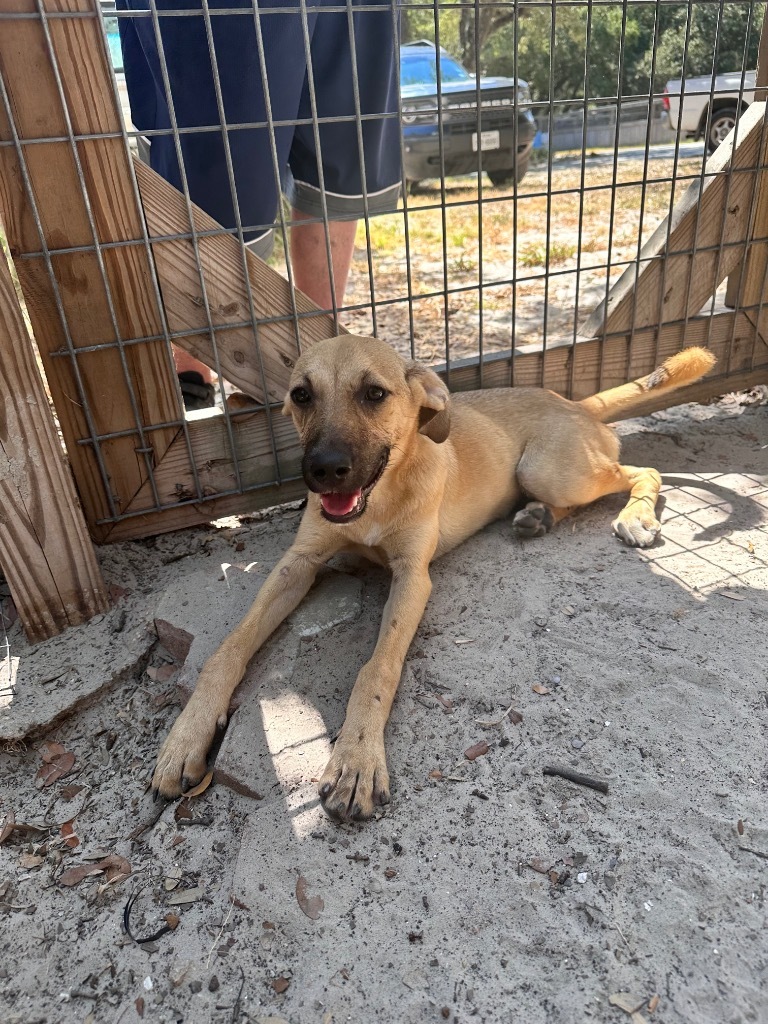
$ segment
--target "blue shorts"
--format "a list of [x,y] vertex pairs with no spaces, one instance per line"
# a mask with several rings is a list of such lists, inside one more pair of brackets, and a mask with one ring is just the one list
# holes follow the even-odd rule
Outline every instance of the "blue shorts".
[[[258,0],[270,111],[274,126],[274,148],[269,130],[253,0],[209,0],[211,28],[232,167],[230,179],[208,38],[200,0],[155,0],[177,128],[204,130],[178,134],[190,198],[229,230],[237,226],[232,180],[245,239],[260,256],[269,254],[281,190],[296,209],[311,216],[348,219],[395,210],[402,176],[397,96],[396,25],[390,5],[381,10],[355,10],[364,0],[349,0],[357,71],[357,108],[353,70],[353,49],[347,12],[321,10],[343,4],[338,0],[312,0],[307,5],[306,28],[314,89],[310,88],[304,24],[298,0]],[[145,15],[118,19],[133,124],[141,132],[165,131],[169,134],[149,135],[151,166],[180,190],[183,186],[153,19]],[[148,11],[150,0],[115,0],[118,11]],[[241,8],[243,13],[216,15],[216,8]],[[194,15],[163,16],[162,12],[193,9]],[[316,123],[295,124],[313,118],[313,91]],[[324,124],[324,118],[344,119]]]

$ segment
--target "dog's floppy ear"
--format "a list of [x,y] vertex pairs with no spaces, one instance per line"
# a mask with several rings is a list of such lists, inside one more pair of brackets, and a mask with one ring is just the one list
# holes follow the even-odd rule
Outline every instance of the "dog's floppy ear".
[[427,436],[435,443],[442,443],[447,439],[450,429],[450,416],[449,393],[445,384],[434,371],[416,362],[412,362],[407,367],[406,378],[414,394],[420,403],[419,420],[419,432]]

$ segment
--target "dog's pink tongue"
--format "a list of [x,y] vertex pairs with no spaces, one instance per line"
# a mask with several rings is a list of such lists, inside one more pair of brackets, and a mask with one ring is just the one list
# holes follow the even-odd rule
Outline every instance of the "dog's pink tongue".
[[347,494],[329,493],[321,495],[321,502],[324,509],[328,514],[336,516],[344,516],[350,513],[355,507],[361,496],[361,491],[357,490],[351,494]]

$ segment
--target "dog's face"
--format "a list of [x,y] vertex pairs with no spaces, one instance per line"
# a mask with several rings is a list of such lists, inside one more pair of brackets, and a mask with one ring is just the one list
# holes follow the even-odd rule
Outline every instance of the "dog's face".
[[368,497],[387,469],[404,457],[419,431],[438,444],[447,439],[449,427],[448,392],[440,378],[431,370],[416,363],[406,362],[386,343],[376,339],[345,336],[319,341],[296,361],[283,411],[293,417],[304,451],[302,470],[308,488],[320,495],[323,516],[333,523],[349,523],[364,514]]

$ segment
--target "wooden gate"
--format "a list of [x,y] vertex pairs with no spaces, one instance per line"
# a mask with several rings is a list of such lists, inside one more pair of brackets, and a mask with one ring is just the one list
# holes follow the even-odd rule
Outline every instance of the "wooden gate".
[[[96,543],[146,536],[291,499],[305,491],[298,472],[300,453],[292,424],[278,412],[299,348],[344,330],[181,194],[131,154],[95,0],[0,0],[0,219],[22,290],[88,531]],[[639,376],[685,345],[705,344],[718,356],[717,374],[681,394],[681,400],[699,400],[768,380],[768,319],[762,303],[768,276],[768,138],[764,89],[725,142],[585,326],[581,338],[483,360],[482,386],[535,385],[578,398]],[[46,635],[103,607],[105,599],[73,496],[29,502],[28,526],[10,528],[7,495],[40,486],[40,465],[7,461],[0,470],[0,559],[31,637]],[[171,342],[205,361],[255,401],[250,410],[185,418],[172,361]],[[0,340],[4,364],[10,349],[27,350],[3,388],[33,389],[34,357],[8,283],[0,292],[4,320],[15,325]],[[0,429],[3,445],[37,430],[48,411],[37,398]],[[66,566],[59,566],[53,587],[43,540],[54,517],[66,534]],[[459,391],[481,385],[478,361],[451,366],[450,387]],[[729,278],[729,307],[699,315],[724,278]],[[73,514],[70,526],[61,515],[61,503]],[[72,594],[92,595],[73,604]]]

